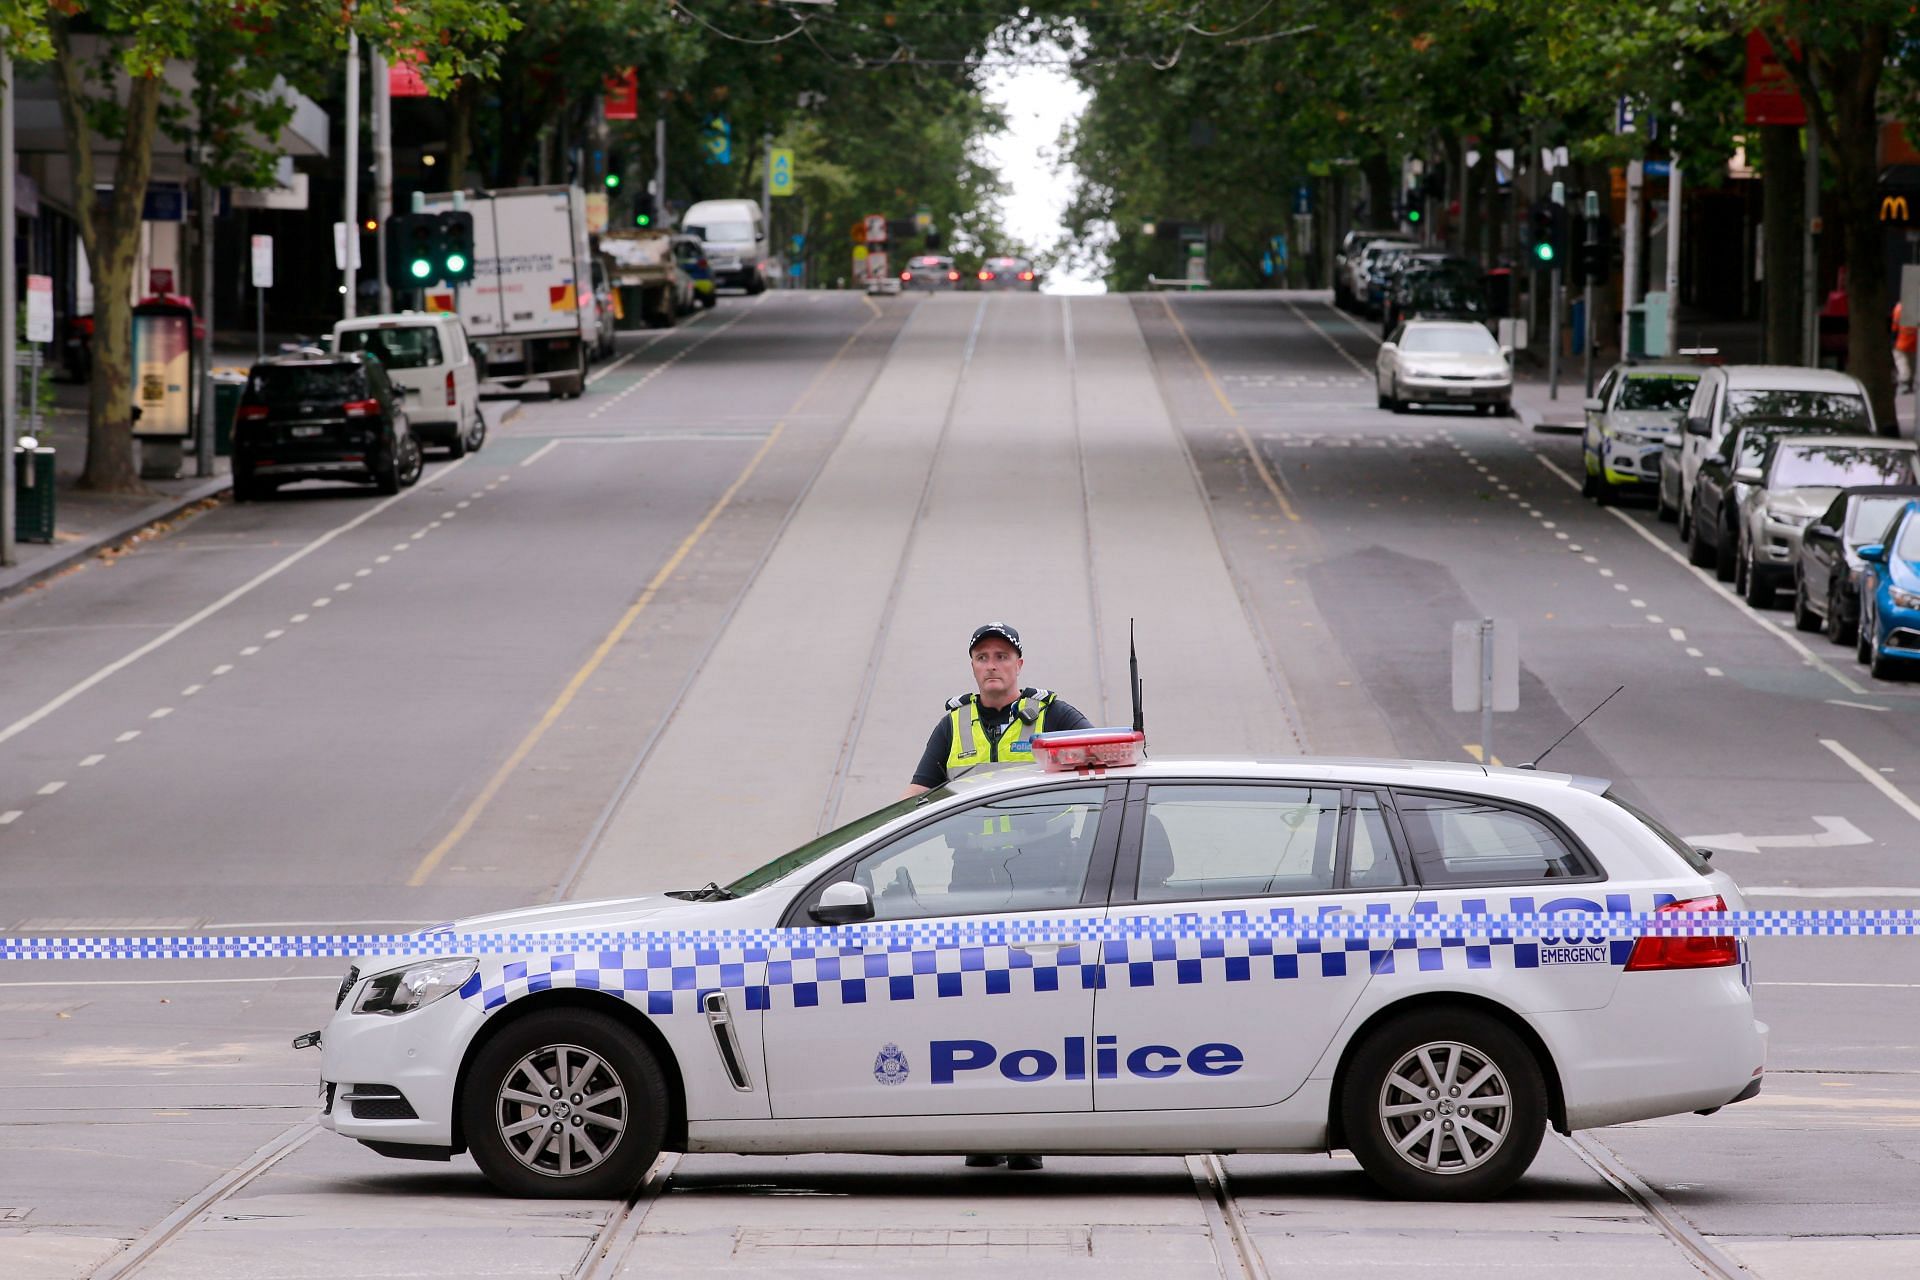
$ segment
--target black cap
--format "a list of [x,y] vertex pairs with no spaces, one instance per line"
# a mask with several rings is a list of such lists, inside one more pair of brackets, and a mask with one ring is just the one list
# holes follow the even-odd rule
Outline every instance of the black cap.
[[995,636],[1005,639],[1015,650],[1017,655],[1024,656],[1024,652],[1019,634],[1016,629],[1006,623],[994,622],[979,626],[972,634],[968,647],[969,653],[984,639]]

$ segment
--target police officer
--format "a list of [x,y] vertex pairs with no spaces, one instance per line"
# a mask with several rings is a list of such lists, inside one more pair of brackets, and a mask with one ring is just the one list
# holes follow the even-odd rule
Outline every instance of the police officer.
[[1009,624],[994,622],[977,627],[970,640],[969,653],[978,692],[956,696],[948,701],[944,718],[934,727],[905,796],[922,793],[973,767],[989,763],[1032,761],[1031,738],[1040,732],[1091,728],[1086,716],[1048,690],[1020,686],[1019,679],[1025,656],[1018,632]]
[[[1019,685],[1025,655],[1018,632],[1011,625],[995,622],[980,626],[971,634],[969,652],[978,693],[958,695],[947,703],[946,714],[933,730],[905,795],[910,796],[932,789],[962,771],[986,763],[1032,761],[1031,737],[1046,730],[1061,731],[1091,727],[1084,715],[1049,691]],[[965,1157],[968,1168],[1004,1166],[1016,1170],[1038,1170],[1044,1166],[1041,1155],[975,1154]]]

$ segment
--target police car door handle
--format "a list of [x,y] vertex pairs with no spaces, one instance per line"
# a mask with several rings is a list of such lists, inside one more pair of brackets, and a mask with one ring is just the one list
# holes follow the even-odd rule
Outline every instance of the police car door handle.
[[1030,943],[1009,943],[1012,948],[1027,954],[1037,959],[1050,960],[1057,956],[1062,944],[1053,942],[1032,942]]

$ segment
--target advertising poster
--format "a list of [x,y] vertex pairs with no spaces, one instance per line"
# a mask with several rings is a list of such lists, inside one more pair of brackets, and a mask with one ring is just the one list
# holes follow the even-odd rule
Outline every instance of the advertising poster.
[[133,432],[139,437],[185,439],[191,435],[191,318],[185,310],[143,311],[137,309],[133,319],[133,405],[140,411]]

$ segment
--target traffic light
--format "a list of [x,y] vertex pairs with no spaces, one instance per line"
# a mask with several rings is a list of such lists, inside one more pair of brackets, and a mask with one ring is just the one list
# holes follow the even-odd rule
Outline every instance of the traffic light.
[[437,215],[410,212],[391,216],[386,223],[386,283],[391,288],[421,288],[437,280],[437,257],[434,241],[438,224]]
[[1611,260],[1611,225],[1604,216],[1582,219],[1580,243],[1574,249],[1575,262],[1572,279],[1575,284],[1605,284],[1610,274]]
[[1532,254],[1536,265],[1542,267],[1568,266],[1568,221],[1566,208],[1549,200],[1540,200],[1535,203],[1531,211]]
[[621,184],[621,179],[618,173],[610,172],[605,175],[603,181],[605,187],[610,191],[616,190]]
[[474,218],[472,212],[455,210],[438,214],[439,230],[435,246],[439,249],[439,279],[448,284],[462,284],[472,280],[474,273]]
[[652,195],[640,195],[635,198],[634,207],[633,225],[638,228],[651,228],[655,221],[655,203]]

